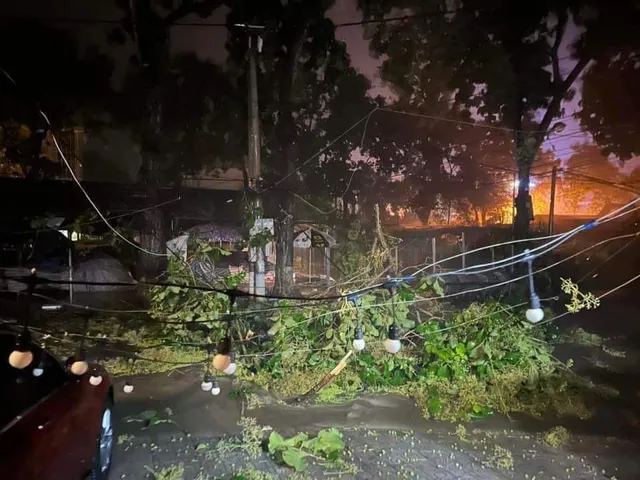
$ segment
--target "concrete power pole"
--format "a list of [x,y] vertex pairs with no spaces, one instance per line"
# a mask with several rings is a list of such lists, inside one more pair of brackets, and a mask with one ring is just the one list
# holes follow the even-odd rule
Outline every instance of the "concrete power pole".
[[552,169],[551,189],[550,196],[550,204],[548,226],[548,234],[551,235],[553,234],[554,226],[554,215],[555,203],[556,185],[558,169],[555,164]]
[[[261,52],[262,40],[259,35],[264,30],[264,26],[240,24],[235,26],[243,28],[248,35],[248,145],[247,170],[250,188],[255,192],[257,188],[257,182],[261,175],[261,160],[260,156],[261,140],[259,117],[257,79],[257,69],[256,54]],[[249,248],[250,260],[250,292],[259,295],[265,295],[265,267],[264,248]],[[262,223],[262,202],[260,197],[256,194],[253,205],[255,220],[252,231],[252,235],[263,230]]]

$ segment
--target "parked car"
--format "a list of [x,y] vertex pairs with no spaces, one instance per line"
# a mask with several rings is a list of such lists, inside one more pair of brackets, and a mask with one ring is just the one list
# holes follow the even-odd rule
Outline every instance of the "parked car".
[[7,327],[0,327],[0,453],[0,478],[10,480],[81,480],[85,479],[102,480],[107,478],[110,466],[114,439],[112,422],[113,402],[113,390],[107,373],[99,367],[91,365],[85,374],[76,376],[50,353],[35,344],[31,344],[33,359],[25,369],[14,368],[9,362],[9,357],[16,347],[17,332]]

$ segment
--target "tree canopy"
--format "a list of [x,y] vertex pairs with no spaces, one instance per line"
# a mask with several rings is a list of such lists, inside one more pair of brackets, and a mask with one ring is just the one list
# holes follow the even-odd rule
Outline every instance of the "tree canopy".
[[54,168],[59,171],[60,166],[42,158],[42,145],[49,128],[46,121],[39,113],[40,109],[46,113],[57,130],[73,126],[91,126],[94,113],[104,110],[110,89],[110,80],[113,67],[111,60],[94,49],[89,49],[82,55],[73,36],[67,32],[32,21],[13,22],[2,24],[0,31],[0,56],[3,68],[13,81],[1,74],[2,93],[0,97],[0,147],[3,161],[18,165],[25,175],[36,177],[51,173]]
[[629,46],[637,47],[639,39],[637,32],[640,10],[636,2],[620,2],[613,9],[610,2],[595,0],[551,0],[525,3],[496,0],[477,5],[472,2],[435,1],[426,3],[409,0],[398,2],[362,0],[360,4],[367,18],[382,18],[396,8],[414,14],[403,21],[379,23],[372,31],[372,49],[378,54],[387,56],[381,69],[383,79],[393,84],[412,109],[422,109],[428,101],[431,114],[439,115],[442,109],[433,108],[433,102],[439,100],[472,120],[510,128],[513,136],[513,153],[520,180],[517,202],[516,228],[522,235],[529,223],[529,174],[543,141],[553,127],[553,120],[564,115],[563,102],[575,96],[575,82],[590,62],[614,56]]

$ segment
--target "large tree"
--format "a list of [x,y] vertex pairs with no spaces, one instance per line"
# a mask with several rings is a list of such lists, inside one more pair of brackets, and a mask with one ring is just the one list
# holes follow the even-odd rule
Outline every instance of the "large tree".
[[[530,219],[529,177],[532,166],[543,142],[552,129],[554,119],[563,116],[563,101],[573,97],[577,79],[591,61],[604,57],[609,58],[625,46],[637,45],[640,37],[636,33],[640,12],[637,2],[619,2],[614,5],[603,0],[551,0],[531,2],[516,2],[505,0],[493,0],[478,5],[471,1],[368,1],[362,0],[361,5],[367,18],[381,18],[395,8],[412,12],[415,16],[402,21],[379,23],[373,34],[373,50],[388,57],[381,69],[382,77],[403,88],[416,92],[425,91],[435,85],[456,104],[474,113],[479,120],[509,128],[513,133],[513,154],[520,181],[516,200],[517,214],[515,221],[516,232],[520,237],[526,235]],[[568,51],[571,61],[567,72],[563,71],[562,51]],[[420,101],[423,97],[416,95],[411,99]]]
[[47,114],[55,133],[59,134],[63,128],[81,126],[90,127],[95,113],[103,111],[110,93],[110,80],[113,66],[111,60],[94,49],[89,49],[81,55],[74,37],[67,32],[31,21],[3,23],[0,27],[0,65],[16,84],[0,73],[0,161],[19,165],[19,171],[29,177],[40,178],[60,172],[61,166],[43,157],[42,149],[49,127],[39,110]]
[[[214,10],[225,3],[221,0],[132,0],[114,0],[124,13],[123,28],[137,45],[138,54],[133,62],[139,66],[141,94],[137,100],[140,122],[141,151],[142,163],[139,174],[139,181],[145,186],[147,203],[150,207],[159,203],[159,190],[167,165],[173,165],[163,146],[166,113],[164,105],[167,98],[167,77],[171,63],[170,52],[170,30],[172,25],[190,14],[196,14],[203,18],[209,17]],[[158,275],[166,262],[161,254],[165,251],[165,223],[162,211],[151,207],[143,213],[144,224],[141,234],[141,246],[156,255],[140,252],[139,271],[146,276]],[[119,28],[111,36],[112,40],[122,42],[127,41]]]
[[[344,45],[335,39],[335,26],[325,15],[333,2],[317,0],[283,2],[279,0],[261,2],[239,1],[230,4],[231,9],[227,22],[232,32],[228,42],[229,58],[232,69],[246,74],[243,66],[248,42],[241,29],[232,29],[235,24],[256,24],[265,26],[260,64],[259,83],[261,115],[263,128],[263,186],[257,190],[266,190],[277,198],[275,225],[277,262],[276,267],[276,293],[287,293],[293,282],[294,198],[305,197],[309,192],[334,194],[348,183],[348,163],[351,150],[357,145],[360,136],[355,132],[335,143],[316,158],[315,154],[350,126],[372,106],[365,94],[369,83],[352,69]],[[317,171],[320,164],[337,167],[342,172],[337,175],[327,175],[328,170]],[[313,181],[321,178],[333,178],[328,182]]]
[[597,144],[603,147],[605,155],[614,154],[624,161],[640,154],[640,137],[637,133],[640,129],[640,96],[637,91],[640,84],[640,47],[636,45],[625,49],[611,51],[608,56],[601,57],[590,66],[583,77],[582,108],[579,113],[580,123],[589,130]]

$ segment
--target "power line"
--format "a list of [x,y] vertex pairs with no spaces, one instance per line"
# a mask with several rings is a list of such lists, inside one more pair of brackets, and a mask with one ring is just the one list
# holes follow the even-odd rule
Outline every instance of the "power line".
[[299,171],[310,162],[321,155],[334,144],[340,140],[359,125],[370,117],[378,108],[377,106],[366,115],[361,118],[322,148],[305,160],[297,167],[292,171],[282,177],[271,186],[266,188],[259,193],[261,194],[277,186]]
[[[111,224],[88,193],[77,177],[60,146],[55,135],[51,132],[51,138],[57,151],[70,174],[72,178],[87,200],[107,227],[118,237],[126,243],[138,250],[149,255],[159,257],[166,257],[166,253],[158,253],[147,250],[130,240],[123,235],[114,227]],[[48,117],[42,110],[38,108],[38,112],[43,118],[50,129],[52,129],[52,125]],[[0,70],[11,83],[17,88],[17,84],[15,81],[4,69],[0,68]]]
[[[460,7],[460,8],[420,13],[378,18],[365,19],[357,21],[334,23],[334,28],[340,28],[369,25],[370,24],[380,24],[410,20],[443,16],[457,13],[469,9],[469,7]],[[110,19],[86,17],[43,17],[27,16],[15,17],[3,16],[0,20],[13,22],[17,21],[32,20],[51,23],[88,25],[92,24],[103,25],[122,25],[126,21],[123,19]],[[182,27],[209,28],[229,28],[235,26],[226,23],[218,22],[179,22],[172,22],[169,26]],[[136,24],[136,21],[127,21],[126,23]]]
[[[137,285],[182,288],[208,292],[213,292],[225,295],[232,299],[243,297],[264,298],[275,300],[305,301],[310,302],[332,301],[352,298],[381,288],[391,289],[399,284],[415,279],[419,273],[429,268],[462,255],[461,254],[430,264],[405,278],[391,278],[386,281],[345,294],[314,298],[286,296],[258,295],[232,289],[222,290],[207,286],[189,285],[166,282],[97,282],[54,280],[35,276],[23,277],[6,277],[2,271],[0,277],[24,283],[30,285],[44,284],[124,287],[132,287]],[[496,262],[492,262],[493,267],[484,271],[498,270],[512,264],[517,263],[537,252],[536,256],[542,255],[558,247],[580,232],[608,222],[639,209],[640,207],[627,209],[640,201],[640,196],[636,199],[603,216],[598,219],[578,227],[565,234],[557,235],[535,239],[523,239],[504,242],[494,245],[473,250],[463,255],[467,255],[479,251],[520,242],[553,238],[551,241],[530,250]],[[474,273],[473,269],[489,266],[486,264],[469,267],[456,271],[455,274]],[[427,276],[433,278],[440,277],[439,273]]]

